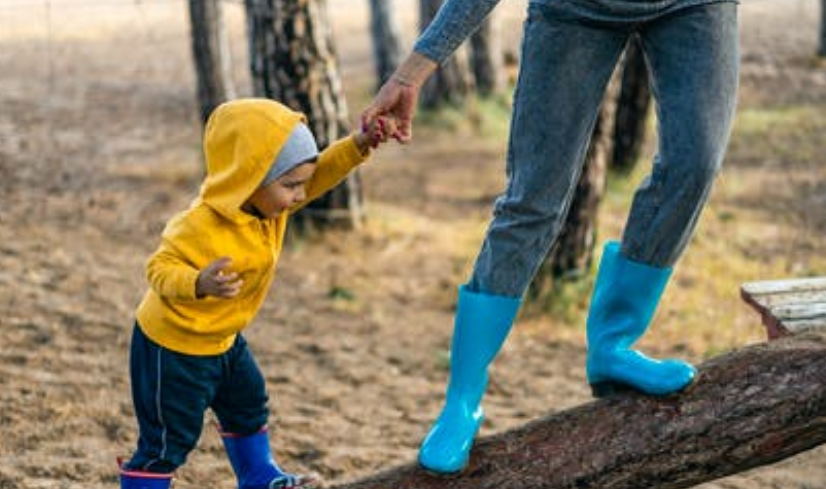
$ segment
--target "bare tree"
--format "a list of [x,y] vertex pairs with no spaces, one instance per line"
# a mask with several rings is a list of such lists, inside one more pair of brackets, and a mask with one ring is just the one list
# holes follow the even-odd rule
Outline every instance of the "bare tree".
[[[457,53],[449,57],[429,79],[422,88],[419,101],[422,107],[433,109],[445,105],[458,105],[464,102],[471,86],[470,75],[466,60]],[[423,31],[428,26],[435,16],[444,0],[420,0],[420,30]]]
[[[249,33],[250,59],[254,93],[258,96],[272,98],[307,115],[310,128],[322,149],[349,131],[349,120],[338,69],[338,62],[334,49],[325,0],[245,0]],[[349,178],[322,198],[315,201],[299,213],[297,221],[299,229],[314,225],[322,226],[335,225],[350,227],[358,226],[362,218],[362,195],[358,173],[353,173]]]
[[399,64],[402,55],[399,28],[393,13],[394,0],[370,0],[371,31],[375,62],[377,82],[378,88],[388,79]]
[[495,14],[490,14],[482,25],[470,38],[470,63],[477,91],[484,96],[490,95],[503,89],[506,81],[503,52],[501,46],[499,23]]
[[616,116],[616,122],[613,131],[614,145],[611,169],[626,173],[630,173],[639,159],[645,140],[647,118],[651,101],[651,95],[648,72],[641,46],[638,38],[634,38],[629,43],[626,49],[622,66],[621,85],[617,103]]
[[192,47],[198,87],[198,97],[201,119],[204,124],[214,108],[223,102],[236,96],[231,74],[231,59],[228,39],[223,21],[222,8],[220,0],[189,0],[189,9]]
[[821,15],[819,35],[819,43],[818,56],[826,58],[826,0],[821,0]]

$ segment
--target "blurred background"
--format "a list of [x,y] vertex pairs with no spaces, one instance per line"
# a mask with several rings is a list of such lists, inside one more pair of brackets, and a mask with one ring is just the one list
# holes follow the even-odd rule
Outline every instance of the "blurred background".
[[[203,120],[217,102],[245,95],[278,98],[307,113],[323,144],[357,127],[358,115],[437,9],[439,0],[222,0],[0,0],[0,488],[97,488],[117,485],[116,456],[130,454],[137,437],[128,386],[127,358],[134,308],[144,291],[143,265],[167,219],[196,197],[203,170],[201,136]],[[316,472],[334,484],[412,460],[422,436],[438,412],[444,391],[456,287],[467,279],[490,216],[492,202],[504,188],[504,154],[526,0],[502,1],[481,32],[443,67],[424,92],[412,144],[382,146],[367,165],[296,222],[268,301],[247,334],[270,387],[275,450],[285,468]],[[822,0],[743,0],[741,4],[741,83],[737,118],[725,165],[691,247],[680,262],[642,349],[654,355],[677,355],[698,362],[766,339],[759,316],[740,300],[740,284],[753,280],[826,276],[826,52]],[[644,69],[631,44],[606,97],[580,189],[582,204],[569,218],[563,241],[550,255],[531,288],[520,320],[493,368],[482,434],[491,434],[590,400],[584,373],[584,317],[602,242],[620,235],[634,189],[649,171],[656,144],[654,117]],[[774,465],[705,484],[704,489],[741,488],[813,489],[826,487],[826,451],[817,449]],[[229,465],[209,416],[199,448],[178,474],[177,488],[235,487]]]

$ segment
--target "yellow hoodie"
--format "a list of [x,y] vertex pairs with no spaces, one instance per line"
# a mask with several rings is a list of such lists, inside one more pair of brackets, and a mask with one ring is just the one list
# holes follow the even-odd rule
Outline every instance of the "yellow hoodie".
[[[226,103],[217,108],[208,121],[204,138],[207,172],[199,194],[188,209],[171,218],[163,232],[160,246],[148,260],[146,271],[150,287],[136,311],[136,318],[144,333],[155,342],[171,350],[192,355],[214,355],[223,353],[231,347],[237,334],[251,322],[264,300],[275,274],[275,267],[282,248],[290,210],[273,219],[260,219],[242,211],[241,206],[260,184],[291,132],[304,116],[274,101],[263,99],[245,99]],[[351,136],[334,143],[320,154],[314,174],[306,189],[308,202],[335,186],[355,167],[366,159]],[[234,298],[196,297],[196,280],[200,270],[222,256],[232,257],[231,271],[237,272],[243,283],[241,292]]]

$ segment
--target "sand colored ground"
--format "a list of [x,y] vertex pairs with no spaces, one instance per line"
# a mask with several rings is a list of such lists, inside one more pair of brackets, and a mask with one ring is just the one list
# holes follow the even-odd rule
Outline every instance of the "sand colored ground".
[[[115,456],[129,454],[136,436],[128,388],[127,353],[133,309],[145,289],[142,262],[153,249],[166,218],[189,203],[197,190],[201,160],[185,1],[0,1],[0,489],[116,488]],[[419,442],[438,410],[443,393],[456,285],[466,278],[494,199],[503,186],[504,136],[483,134],[469,126],[418,125],[414,144],[383,148],[363,171],[369,214],[363,230],[295,240],[283,256],[276,284],[248,336],[270,386],[275,451],[286,468],[316,472],[335,484],[413,459]],[[775,276],[826,275],[823,251],[826,240],[826,169],[826,68],[813,60],[818,15],[817,0],[745,0],[742,7],[743,75],[740,112],[729,159],[694,244],[677,273],[645,348],[659,354],[675,354],[696,360],[763,339],[759,321],[737,298],[739,282]],[[572,300],[573,318],[546,315],[521,319],[495,366],[488,396],[485,434],[507,429],[543,414],[590,401],[584,379],[583,296]],[[330,5],[352,117],[370,95],[371,69],[365,1],[335,0]],[[704,485],[704,489],[743,488],[812,489],[826,487],[826,451],[818,449],[779,464]],[[178,474],[177,488],[231,489],[235,483],[209,416],[199,448]],[[635,180],[617,183],[605,204],[602,235],[617,235]],[[248,93],[240,2],[227,3],[240,94]],[[516,48],[524,4],[504,1],[500,7],[507,47]],[[408,45],[414,32],[415,7],[410,0],[399,7]]]

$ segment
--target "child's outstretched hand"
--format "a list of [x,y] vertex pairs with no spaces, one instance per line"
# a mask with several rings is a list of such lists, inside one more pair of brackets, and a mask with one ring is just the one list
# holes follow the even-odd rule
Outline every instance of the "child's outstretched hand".
[[362,124],[361,131],[356,134],[356,141],[363,153],[369,148],[377,148],[381,143],[385,143],[392,138],[398,139],[397,125],[395,119],[382,116],[374,119],[370,124]]
[[200,298],[207,296],[212,296],[224,298],[231,298],[237,295],[240,291],[243,281],[239,279],[237,273],[227,271],[232,262],[231,257],[221,257],[212,262],[200,271],[196,283],[196,296]]

